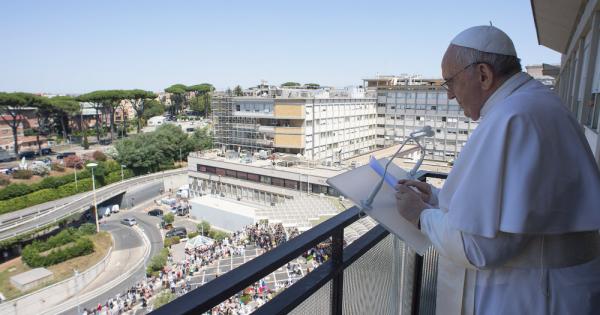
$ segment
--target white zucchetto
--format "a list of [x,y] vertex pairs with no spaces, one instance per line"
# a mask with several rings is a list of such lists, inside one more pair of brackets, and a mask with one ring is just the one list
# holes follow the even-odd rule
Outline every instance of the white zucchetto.
[[499,54],[517,57],[517,54],[513,43],[509,36],[501,30],[493,26],[476,26],[467,29],[458,34],[450,43],[454,45],[475,49],[483,52]]

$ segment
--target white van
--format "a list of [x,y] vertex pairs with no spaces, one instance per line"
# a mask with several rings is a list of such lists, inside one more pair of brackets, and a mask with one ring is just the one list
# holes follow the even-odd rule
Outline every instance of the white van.
[[113,205],[111,209],[112,209],[112,213],[118,213],[120,209],[118,204],[114,204],[116,205]]

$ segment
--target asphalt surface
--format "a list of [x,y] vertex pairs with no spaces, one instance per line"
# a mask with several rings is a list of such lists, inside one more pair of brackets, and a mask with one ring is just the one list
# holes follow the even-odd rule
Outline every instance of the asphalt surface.
[[[3,224],[0,224],[0,240],[6,239],[58,220],[72,213],[78,212],[82,212],[90,208],[93,203],[93,193],[86,193],[52,202],[52,206],[65,206],[56,210],[22,224],[16,225],[12,223],[5,223],[7,217],[0,216],[0,220]],[[96,195],[98,204],[115,196],[136,188],[144,183],[151,181],[162,185],[164,178],[170,174],[177,176],[185,174],[187,170],[183,169],[174,172],[155,174],[128,180],[124,182],[119,182],[96,190]],[[134,194],[129,198],[134,198],[140,202],[147,197],[148,192],[155,192],[156,188],[154,190],[142,191],[138,197]],[[28,208],[14,212],[10,216],[16,216],[39,211]],[[47,204],[35,206],[36,207],[47,208]]]
[[[146,262],[152,257],[157,254],[162,247],[162,236],[157,226],[160,220],[157,218],[149,216],[145,213],[135,211],[135,209],[130,211],[123,211],[108,218],[105,223],[101,224],[101,230],[112,232],[115,242],[115,250],[133,248],[142,245],[142,241],[137,233],[129,227],[119,223],[120,220],[125,217],[135,217],[138,225],[150,239],[151,247],[150,254]],[[118,294],[122,294],[145,277],[144,266],[140,266],[131,276],[106,292],[92,299],[80,302],[80,308],[82,311],[84,307],[91,308],[95,308],[99,303],[103,304],[111,298]],[[78,315],[77,310],[77,306],[61,313],[65,315]]]

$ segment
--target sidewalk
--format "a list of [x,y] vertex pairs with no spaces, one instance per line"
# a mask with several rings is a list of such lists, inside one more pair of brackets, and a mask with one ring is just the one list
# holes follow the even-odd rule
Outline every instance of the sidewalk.
[[115,279],[115,275],[122,275],[126,273],[137,265],[138,265],[139,261],[144,258],[145,250],[144,246],[139,246],[139,247],[121,250],[113,251],[109,260],[108,265],[104,271],[94,280],[87,286],[80,291],[79,295],[83,296],[99,288]]
[[143,241],[143,245],[137,247],[120,250],[113,250],[109,258],[107,267],[89,284],[77,293],[66,300],[44,311],[44,314],[57,314],[77,306],[81,302],[89,300],[101,295],[111,290],[115,286],[128,279],[143,262],[150,253],[150,240],[137,226],[133,227]]

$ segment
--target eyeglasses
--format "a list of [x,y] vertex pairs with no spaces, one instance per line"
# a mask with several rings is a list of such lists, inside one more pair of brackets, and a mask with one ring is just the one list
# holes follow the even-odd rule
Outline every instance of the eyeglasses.
[[444,81],[441,85],[442,87],[448,91],[452,90],[451,89],[450,84],[451,86],[452,82],[457,76],[468,68],[474,65],[481,63],[482,62],[474,62],[470,64],[469,64],[455,74],[450,78]]

